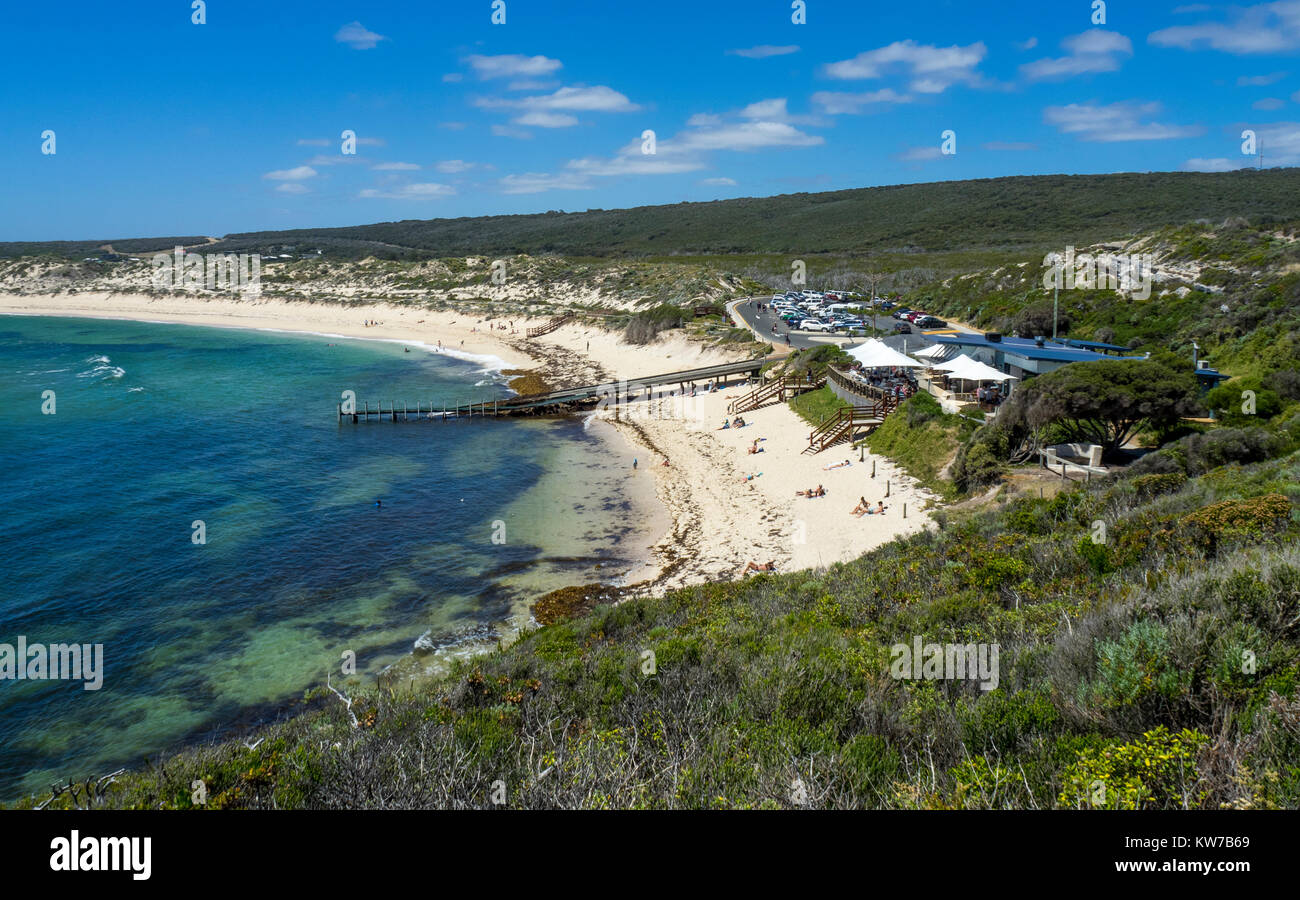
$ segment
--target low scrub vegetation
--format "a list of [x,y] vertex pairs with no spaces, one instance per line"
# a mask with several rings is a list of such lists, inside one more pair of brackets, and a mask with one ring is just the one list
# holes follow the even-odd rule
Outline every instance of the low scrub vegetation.
[[[313,697],[314,710],[260,731],[259,740],[194,748],[116,780],[97,801],[104,806],[189,808],[201,781],[211,808],[623,807],[651,808],[862,807],[905,808],[1270,808],[1300,806],[1300,520],[1300,453],[1285,457],[1181,479],[1160,475],[1099,482],[1046,499],[1024,498],[962,517],[829,569],[710,584],[594,610],[528,633],[512,646],[460,663],[447,677],[410,691],[334,684],[351,705],[324,689]],[[895,647],[916,643],[998,647],[995,684],[970,678],[899,677]],[[1189,539],[1207,528],[1216,540]]]

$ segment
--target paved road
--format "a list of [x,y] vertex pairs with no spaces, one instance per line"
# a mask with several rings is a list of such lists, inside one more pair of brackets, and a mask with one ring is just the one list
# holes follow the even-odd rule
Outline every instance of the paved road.
[[[762,339],[772,342],[779,350],[786,345],[784,339],[788,333],[790,338],[790,348],[797,350],[829,344],[851,347],[862,341],[863,337],[832,336],[809,332],[791,331],[781,319],[770,309],[759,311],[756,306],[760,302],[767,303],[766,298],[748,298],[735,303],[734,310],[744,325],[757,332]],[[888,345],[901,352],[915,351],[929,344],[924,334],[918,333],[902,335],[888,334],[881,339]],[[875,320],[881,330],[891,330],[896,321],[885,311],[880,311]],[[954,326],[953,330],[974,331],[964,326]],[[771,332],[774,323],[777,329],[775,335]]]

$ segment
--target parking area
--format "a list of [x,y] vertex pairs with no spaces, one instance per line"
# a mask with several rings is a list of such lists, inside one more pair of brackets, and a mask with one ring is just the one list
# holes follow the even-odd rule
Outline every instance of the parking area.
[[949,327],[948,323],[936,316],[902,306],[900,301],[882,297],[869,298],[861,294],[845,291],[814,291],[803,290],[752,298],[738,305],[737,312],[757,333],[774,344],[800,349],[831,343],[840,345],[861,340],[875,333],[882,337],[901,337]]

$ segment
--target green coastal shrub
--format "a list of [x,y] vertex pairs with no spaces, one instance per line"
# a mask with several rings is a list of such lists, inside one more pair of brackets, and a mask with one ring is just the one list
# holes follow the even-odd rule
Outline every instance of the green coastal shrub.
[[1176,492],[1187,482],[1187,476],[1182,472],[1171,472],[1144,475],[1133,478],[1131,483],[1137,496],[1142,499],[1149,499],[1162,494]]
[[1101,749],[1085,749],[1079,752],[1077,760],[1066,768],[1058,801],[1062,806],[1136,810],[1142,809],[1197,808],[1205,798],[1204,789],[1198,786],[1197,753],[1209,742],[1205,734],[1187,728],[1172,734],[1163,724],[1143,734],[1140,740],[1109,745]]
[[1153,621],[1141,620],[1133,623],[1119,639],[1099,641],[1096,648],[1097,666],[1095,680],[1080,684],[1081,699],[1087,705],[1105,710],[1137,705],[1150,698],[1174,699],[1181,693],[1191,674],[1180,670],[1172,658],[1169,633],[1165,626]]

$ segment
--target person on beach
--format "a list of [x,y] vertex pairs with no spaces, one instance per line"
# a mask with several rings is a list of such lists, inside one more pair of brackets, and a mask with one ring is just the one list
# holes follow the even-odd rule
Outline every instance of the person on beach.
[[860,517],[871,512],[870,504],[865,499],[865,497],[860,497],[859,504],[851,511],[851,515],[861,518]]
[[634,458],[632,468],[635,470],[633,471],[637,470],[638,466],[638,462],[637,458]]
[[824,470],[831,470],[851,466],[851,462],[847,459],[842,462],[825,466],[824,465]]
[[724,420],[723,424],[717,430],[729,430],[731,426],[730,420]]
[[771,560],[761,565],[749,560],[741,575],[747,575],[750,571],[763,572],[775,572],[775,561]]

